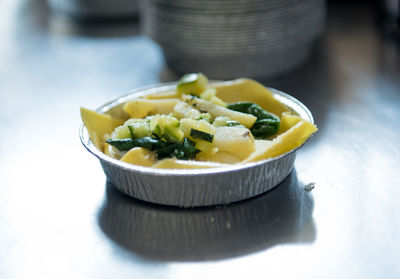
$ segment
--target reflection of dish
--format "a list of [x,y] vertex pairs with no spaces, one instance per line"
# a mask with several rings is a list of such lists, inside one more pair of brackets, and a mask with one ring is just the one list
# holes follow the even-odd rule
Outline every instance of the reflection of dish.
[[222,207],[212,207],[189,209],[180,209],[156,206],[133,199],[120,193],[108,182],[107,197],[104,205],[99,214],[99,225],[106,235],[123,247],[144,257],[160,260],[185,261],[219,259],[237,256],[264,249],[280,243],[312,241],[315,236],[313,226],[308,236],[304,227],[311,222],[313,207],[313,200],[293,171],[278,187],[267,193],[241,203],[237,203]]

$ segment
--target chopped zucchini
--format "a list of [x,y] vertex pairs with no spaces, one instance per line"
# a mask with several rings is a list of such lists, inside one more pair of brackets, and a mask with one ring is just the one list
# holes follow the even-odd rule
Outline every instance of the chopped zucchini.
[[184,134],[184,136],[194,141],[198,141],[193,137],[191,135],[191,129],[193,129],[206,133],[213,135],[215,134],[215,127],[213,126],[208,122],[204,120],[197,120],[186,118],[182,119],[181,118],[181,122],[180,128]]
[[179,120],[174,117],[175,116],[169,115],[156,115],[150,118],[150,127],[152,134],[159,138],[163,138],[167,140],[169,142],[181,142],[183,139],[184,135],[182,131],[178,128],[180,124]]
[[169,142],[182,142],[184,137],[184,135],[182,131],[177,127],[171,127],[165,126],[163,135],[165,139]]
[[130,124],[128,126],[129,129],[132,137],[137,138],[146,137],[151,135],[151,131],[149,122],[147,121],[145,122],[138,122]]
[[177,92],[179,95],[184,94],[193,94],[199,96],[206,88],[208,83],[208,79],[207,78],[204,74],[200,73],[188,73],[190,74],[185,74],[179,81],[177,87]]
[[213,134],[211,134],[195,129],[192,128],[190,131],[190,135],[191,137],[206,141],[212,143],[213,138]]
[[115,129],[112,133],[112,138],[115,139],[122,139],[131,137],[136,138],[144,137],[152,135],[151,134],[150,126],[149,124],[149,120],[147,119],[128,119],[123,125],[116,128]]

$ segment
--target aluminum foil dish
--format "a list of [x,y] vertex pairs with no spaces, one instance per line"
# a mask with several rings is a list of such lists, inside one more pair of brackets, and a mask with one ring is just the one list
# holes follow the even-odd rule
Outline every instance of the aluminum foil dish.
[[313,117],[309,110],[299,101],[285,93],[266,87],[251,79],[240,79],[224,82],[209,82],[203,74],[186,74],[179,82],[162,84],[136,90],[104,105],[93,111],[81,107],[83,124],[80,130],[81,141],[88,151],[98,158],[107,177],[120,191],[134,198],[158,204],[188,207],[218,205],[227,204],[256,196],[277,186],[291,172],[297,151],[317,129],[313,123]]

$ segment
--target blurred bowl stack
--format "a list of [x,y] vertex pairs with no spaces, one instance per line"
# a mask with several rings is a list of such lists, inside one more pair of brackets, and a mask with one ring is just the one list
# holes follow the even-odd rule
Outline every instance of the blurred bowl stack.
[[145,34],[149,36],[161,46],[168,66],[179,74],[190,72],[202,72],[211,78],[218,79],[229,79],[244,76],[256,78],[269,78],[289,71],[303,64],[307,59],[317,38],[323,33],[325,22],[325,0],[170,0],[145,0],[140,2],[142,26]]
[[138,15],[138,0],[47,0],[49,6],[52,11],[57,14],[61,14],[71,16],[80,19],[103,19],[126,18]]

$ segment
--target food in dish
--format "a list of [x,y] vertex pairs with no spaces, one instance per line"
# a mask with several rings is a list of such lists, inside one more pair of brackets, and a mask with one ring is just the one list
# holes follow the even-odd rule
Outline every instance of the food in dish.
[[97,148],[109,156],[123,162],[146,167],[173,169],[192,168],[210,168],[232,164],[253,162],[275,157],[288,152],[302,145],[317,129],[315,125],[297,115],[295,111],[278,100],[270,90],[254,80],[244,78],[226,82],[209,83],[207,77],[200,73],[191,73],[183,76],[178,83],[175,90],[155,93],[126,101],[120,108],[119,117],[113,117],[108,114],[101,114],[85,108],[81,108],[81,117],[93,143]]

